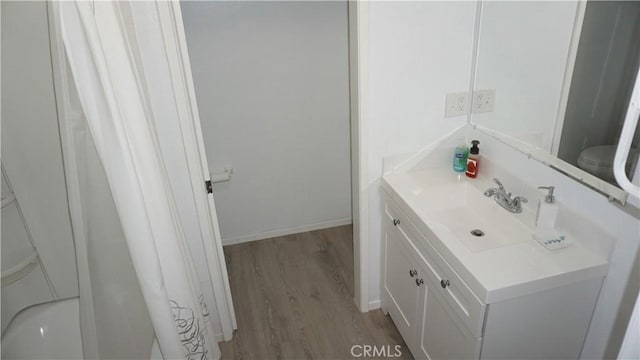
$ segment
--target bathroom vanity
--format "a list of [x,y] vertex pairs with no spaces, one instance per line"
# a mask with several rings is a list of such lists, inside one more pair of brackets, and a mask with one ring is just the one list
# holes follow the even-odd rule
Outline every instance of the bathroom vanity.
[[[383,260],[382,309],[389,313],[415,358],[438,359],[502,359],[525,358],[534,359],[579,358],[600,289],[608,268],[607,257],[578,240],[564,249],[548,250],[533,239],[529,225],[533,222],[535,203],[521,214],[511,214],[482,193],[491,183],[491,178],[484,176],[472,179],[457,175],[449,167],[420,171],[391,173],[383,177],[384,202],[383,217]],[[571,238],[589,236],[570,223],[571,219],[565,215],[559,226]]]

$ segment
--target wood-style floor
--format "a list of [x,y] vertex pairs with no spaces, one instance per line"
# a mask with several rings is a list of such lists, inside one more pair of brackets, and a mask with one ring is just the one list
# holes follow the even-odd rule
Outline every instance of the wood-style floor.
[[[394,345],[401,345],[402,358],[411,360],[411,355],[390,318],[378,310],[367,313],[359,313],[353,299],[353,255],[351,229],[349,225],[230,246],[224,248],[237,319],[238,329],[231,341],[220,344],[223,359],[353,359],[351,351],[353,345],[384,346],[394,354]],[[362,354],[361,347],[354,349],[356,355]]]

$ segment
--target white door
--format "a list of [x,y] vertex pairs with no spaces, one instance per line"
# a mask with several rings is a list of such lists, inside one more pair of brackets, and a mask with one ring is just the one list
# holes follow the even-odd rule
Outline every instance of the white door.
[[223,333],[224,340],[229,340],[237,326],[222,246],[214,196],[204,145],[187,47],[186,39],[179,2],[158,2],[157,6],[160,19],[163,29],[162,34],[164,41],[173,83],[174,91],[186,95],[177,100],[180,126],[185,148],[187,166],[189,170],[195,197],[204,245],[210,278],[213,285],[217,309]]

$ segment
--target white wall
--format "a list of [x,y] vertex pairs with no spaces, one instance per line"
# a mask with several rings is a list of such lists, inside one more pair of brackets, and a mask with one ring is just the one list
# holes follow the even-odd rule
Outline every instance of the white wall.
[[445,93],[467,91],[469,86],[475,11],[475,2],[369,2],[369,33],[358,35],[368,37],[369,53],[364,54],[368,69],[369,96],[361,106],[366,106],[368,135],[365,141],[368,146],[369,215],[369,238],[362,241],[369,241],[369,300],[372,307],[378,306],[380,297],[381,197],[380,183],[383,157],[408,152],[414,152],[466,122],[466,116],[444,119]]
[[573,30],[577,7],[577,1],[524,2],[488,1],[483,3],[475,81],[475,89],[496,89],[494,112],[472,114],[473,122],[499,131],[550,151],[553,138],[558,109]]
[[224,244],[261,238],[318,227],[343,224],[351,222],[347,6],[346,2],[182,2],[182,9],[207,154],[211,172],[219,171],[229,164],[235,169],[230,182],[216,184],[214,192],[219,211],[220,226]]
[[58,298],[78,296],[78,285],[74,249],[64,175],[51,68],[46,2],[2,2],[2,161],[31,234],[36,248],[40,255],[46,273],[50,279]]

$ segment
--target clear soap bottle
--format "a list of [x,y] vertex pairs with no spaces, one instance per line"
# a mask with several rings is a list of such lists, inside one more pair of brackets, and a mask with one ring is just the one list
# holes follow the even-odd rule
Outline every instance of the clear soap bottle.
[[468,148],[463,144],[459,145],[461,146],[456,147],[454,151],[453,164],[453,170],[458,173],[462,173],[466,171],[467,166]]

